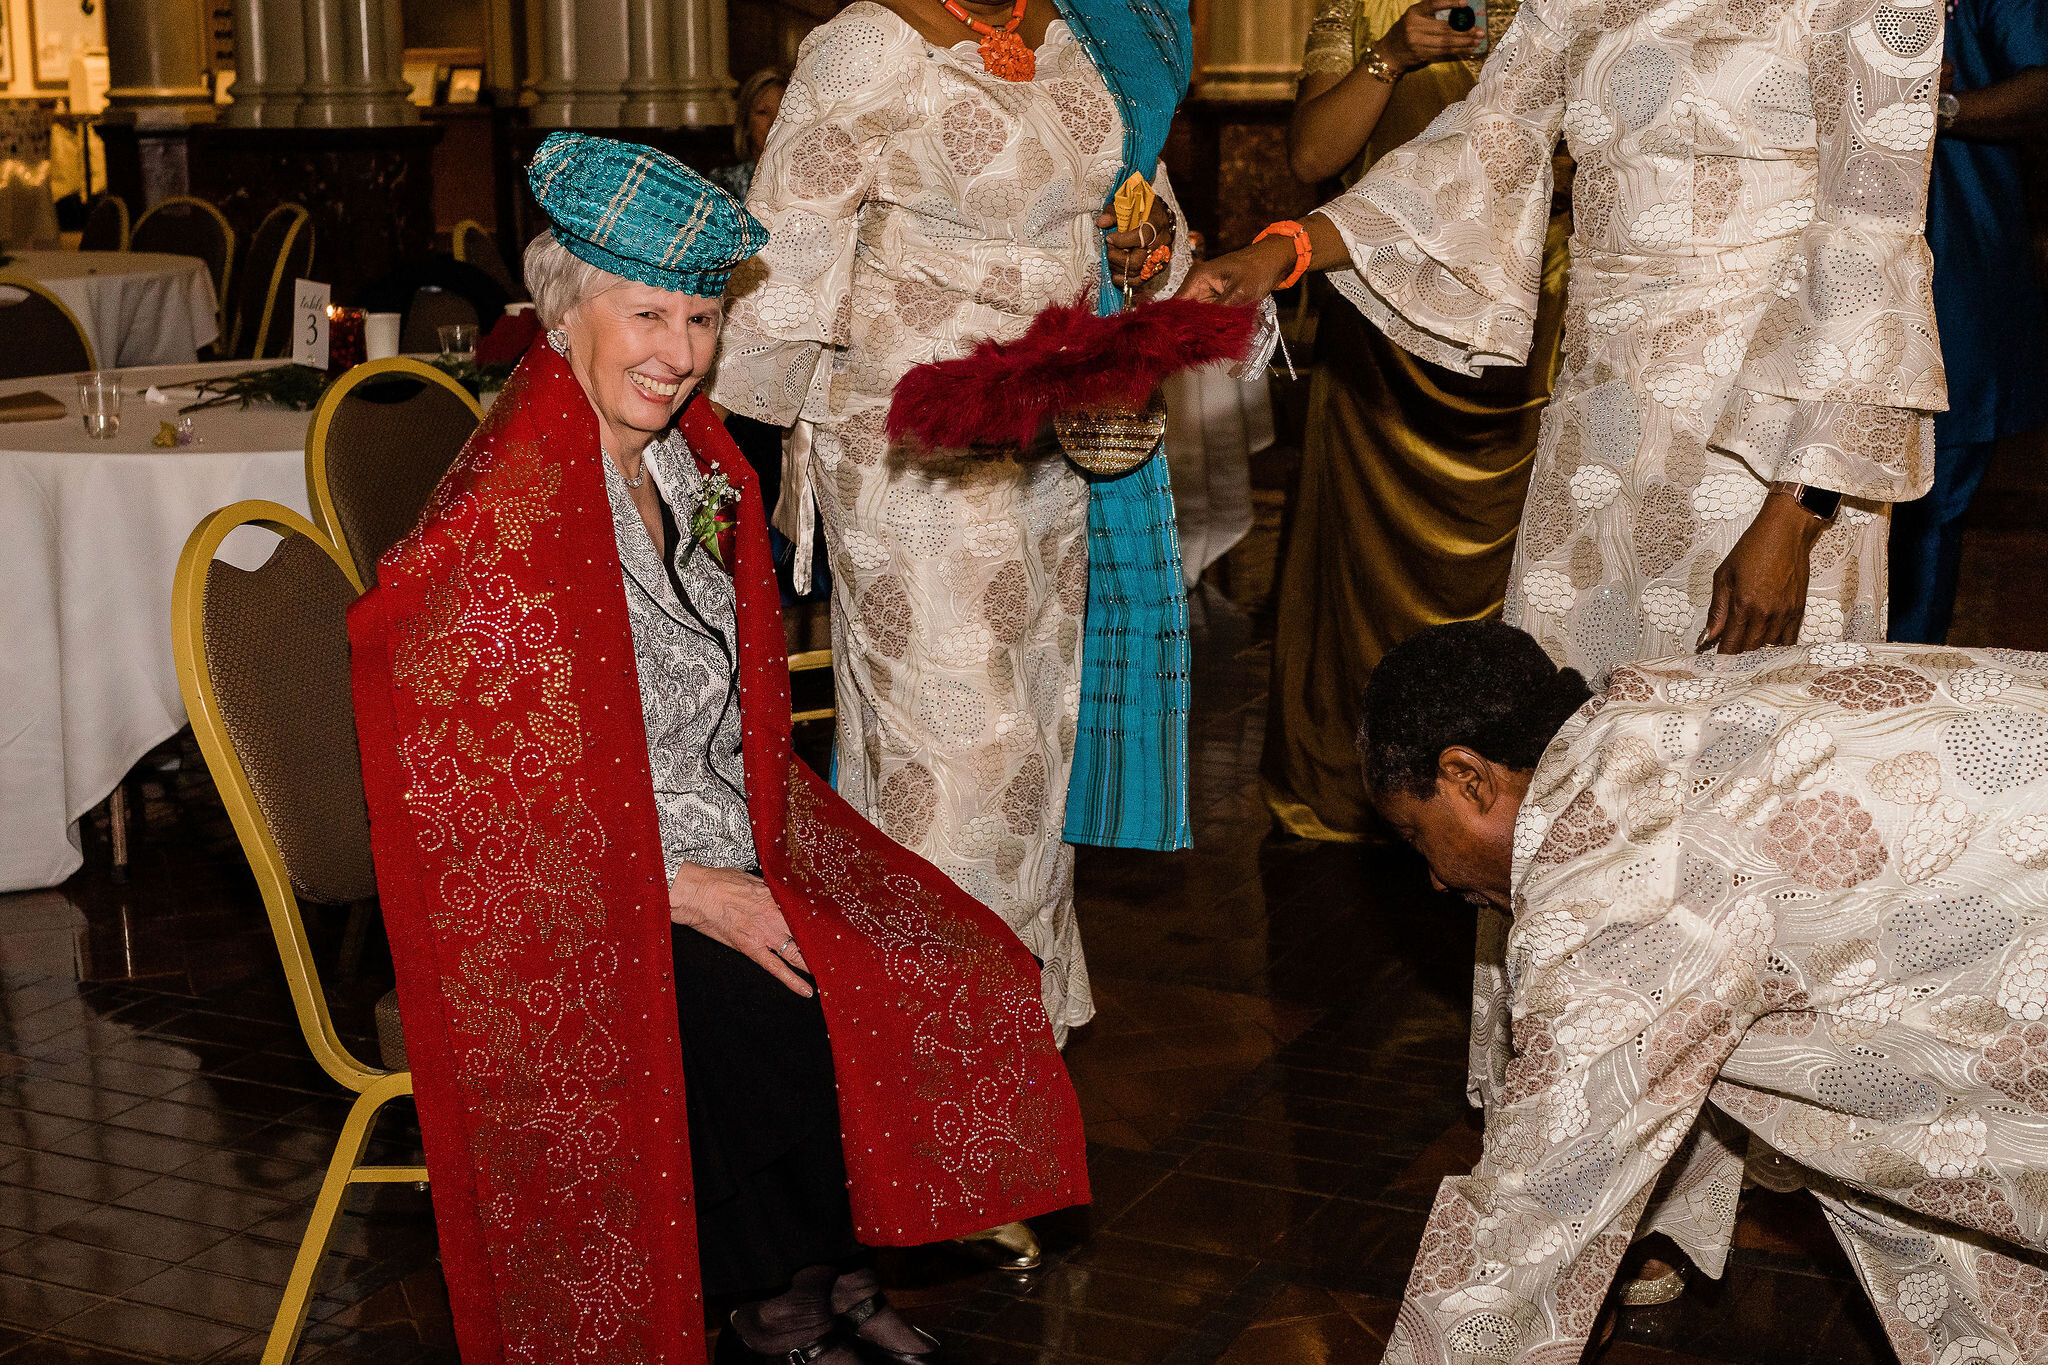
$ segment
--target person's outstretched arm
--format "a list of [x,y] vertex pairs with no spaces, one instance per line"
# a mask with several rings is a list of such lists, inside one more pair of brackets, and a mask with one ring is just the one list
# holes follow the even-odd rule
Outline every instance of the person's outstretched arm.
[[[1398,344],[1429,362],[1472,375],[1485,366],[1525,363],[1533,333],[1544,245],[1551,216],[1552,154],[1564,121],[1572,7],[1553,0],[1525,0],[1466,99],[1445,110],[1423,134],[1384,156],[1355,187],[1305,219],[1309,268],[1329,272],[1334,287]],[[1294,239],[1283,235],[1209,262],[1191,272],[1180,296],[1242,304],[1255,303],[1293,276],[1298,260]]]

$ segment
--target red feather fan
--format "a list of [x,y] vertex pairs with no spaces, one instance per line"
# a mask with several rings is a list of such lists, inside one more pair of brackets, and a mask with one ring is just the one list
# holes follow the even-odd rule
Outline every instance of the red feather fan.
[[886,428],[891,439],[948,452],[977,447],[1021,447],[1032,443],[1046,420],[1057,414],[1110,407],[1140,407],[1160,382],[1185,369],[1244,357],[1257,326],[1257,313],[1250,308],[1174,299],[1099,317],[1087,301],[1044,309],[1020,338],[1010,342],[983,341],[968,356],[916,366],[896,385]]

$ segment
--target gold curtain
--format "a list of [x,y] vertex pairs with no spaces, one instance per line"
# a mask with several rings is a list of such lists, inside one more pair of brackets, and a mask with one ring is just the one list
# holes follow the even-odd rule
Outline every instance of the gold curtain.
[[[1538,430],[1557,364],[1567,265],[1568,214],[1551,219],[1534,342],[1527,367],[1492,367],[1475,380],[1429,364],[1396,347],[1332,291],[1324,291],[1301,467],[1277,588],[1278,618],[1262,776],[1267,800],[1276,817],[1296,836],[1329,840],[1372,838],[1375,820],[1364,798],[1355,746],[1358,697],[1373,666],[1390,647],[1427,625],[1499,614]],[[1348,182],[1382,154],[1415,136],[1443,109],[1471,91],[1474,71],[1462,62],[1440,63],[1403,77]],[[1390,27],[1408,7],[1397,0],[1360,0],[1354,31],[1359,49]],[[1497,0],[1488,18],[1498,36],[1507,7]]]

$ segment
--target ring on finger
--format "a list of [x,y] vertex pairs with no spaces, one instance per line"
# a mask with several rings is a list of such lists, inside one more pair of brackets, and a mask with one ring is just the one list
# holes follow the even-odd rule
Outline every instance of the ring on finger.
[[773,950],[779,955],[785,955],[789,949],[795,945],[795,940],[792,934]]

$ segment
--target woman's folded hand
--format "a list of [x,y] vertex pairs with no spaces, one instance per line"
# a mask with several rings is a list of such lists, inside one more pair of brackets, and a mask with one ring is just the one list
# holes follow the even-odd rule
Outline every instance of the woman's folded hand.
[[672,921],[695,930],[750,958],[797,994],[810,998],[816,991],[797,972],[809,970],[766,883],[759,876],[733,869],[712,868],[687,863],[680,865],[668,891]]

